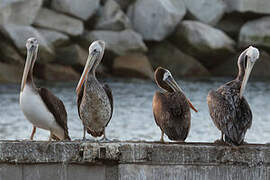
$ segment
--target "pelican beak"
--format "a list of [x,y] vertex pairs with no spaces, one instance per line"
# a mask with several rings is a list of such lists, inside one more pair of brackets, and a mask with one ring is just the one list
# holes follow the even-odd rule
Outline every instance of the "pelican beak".
[[76,88],[76,92],[77,94],[79,93],[84,82],[88,74],[88,73],[93,65],[94,65],[94,56],[92,54],[88,54],[90,55],[88,56],[86,64],[83,72],[80,79],[78,84]]
[[[174,91],[178,91],[183,92],[183,91],[171,75],[170,75],[165,79],[165,83],[166,81],[167,83]],[[189,99],[187,98],[188,103],[191,109],[192,108],[195,112],[199,112],[198,111],[193,105]]]
[[252,69],[255,63],[256,62],[252,62],[248,56],[246,67],[245,70],[245,74],[243,79],[240,91],[240,97],[241,99],[246,88],[246,85],[250,75]]
[[27,56],[24,70],[21,84],[21,92],[22,92],[26,84],[28,74],[30,70],[34,57],[36,48],[29,48],[31,49],[27,50]]

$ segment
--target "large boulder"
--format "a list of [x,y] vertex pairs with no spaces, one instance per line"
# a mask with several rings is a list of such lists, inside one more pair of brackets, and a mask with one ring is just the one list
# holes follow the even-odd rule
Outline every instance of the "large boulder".
[[0,24],[8,24],[8,23],[12,24],[29,25],[33,23],[36,16],[42,4],[42,0],[11,0],[9,1],[0,1]]
[[55,48],[60,46],[67,45],[70,41],[69,37],[65,34],[60,32],[55,31],[41,28],[37,28],[37,29],[42,36],[47,40],[48,44],[51,44],[49,45]]
[[120,56],[115,59],[114,60],[113,69],[113,73],[116,75],[127,78],[130,77],[145,78],[149,79],[153,79],[153,70],[151,64],[150,64],[148,59],[145,55],[138,53],[134,54],[129,54],[124,56]]
[[253,45],[265,47],[269,49],[270,49],[270,16],[268,17],[264,17],[257,20],[250,21],[243,25],[240,31],[239,38],[239,46],[242,47],[246,47],[250,45]]
[[262,0],[258,1],[252,0],[224,0],[224,2],[228,5],[227,12],[249,12],[265,14],[270,14],[270,1],[268,0]]
[[143,36],[143,39],[148,40],[161,41],[171,34],[184,16],[186,12],[186,8],[183,0],[138,0],[128,8],[128,17],[129,17],[134,29]]
[[97,21],[97,23],[95,27],[95,29],[102,30],[109,30],[118,31],[123,30],[129,28],[131,28],[131,26],[130,22],[128,18],[125,14],[121,9],[119,5],[113,0],[107,0],[103,8],[102,9],[101,15]]
[[83,20],[87,20],[88,19],[93,15],[95,14],[100,5],[100,0],[59,0],[53,0],[51,4],[51,6],[54,10],[67,14],[74,16]]
[[72,36],[77,36],[82,34],[84,29],[84,27],[83,22],[79,20],[68,16],[63,14],[61,14],[46,8],[42,8],[39,12],[34,22],[34,25],[38,27],[45,28],[49,29],[54,30],[65,33]]
[[177,28],[175,33],[171,39],[178,48],[182,50],[186,53],[195,57],[202,62],[205,67],[210,68],[214,65],[221,63],[227,56],[231,55],[235,52],[234,45],[235,47],[235,42],[223,32],[208,25],[195,21],[186,20],[181,23]]
[[37,68],[34,68],[34,74],[39,78],[44,80],[53,81],[78,81],[80,77],[80,76],[74,69],[69,66],[65,66],[56,64],[47,64],[45,65],[37,65]]
[[122,31],[118,32],[112,31],[93,31],[87,32],[82,36],[81,41],[83,46],[88,49],[89,45],[94,41],[100,39],[104,40],[106,43],[106,49],[107,49],[118,55],[125,55],[129,53],[130,52],[146,52],[147,48],[143,41],[141,36],[137,33],[129,29]]
[[225,12],[226,8],[226,5],[223,0],[185,0],[186,8],[187,6],[188,13],[191,17],[207,24],[215,25],[222,17]]
[[[238,52],[237,55],[234,56],[230,58],[222,64],[212,69],[211,72],[214,76],[225,76],[236,77],[238,73],[238,64],[237,66],[238,57],[241,53],[242,52]],[[251,78],[254,77],[265,77],[269,78],[270,76],[270,70],[269,72],[270,66],[270,55],[265,51],[260,51],[260,56],[258,60],[256,62],[252,70],[251,74]]]
[[44,37],[34,28],[30,26],[19,25],[11,24],[7,24],[5,25],[0,26],[0,31],[3,35],[5,38],[9,39],[23,55],[26,55],[26,47],[25,45],[28,38],[33,37],[37,38],[39,45],[39,51],[38,56],[42,60],[38,62],[45,63],[53,60],[54,52],[52,47],[50,47],[48,43]]
[[75,44],[71,44],[71,45],[65,47],[59,48],[56,51],[56,62],[64,65],[77,66],[77,65],[84,66],[86,63],[88,55],[88,52],[79,46],[80,45]]
[[8,64],[0,62],[0,82],[6,82],[19,83],[21,81],[23,72],[23,65],[21,64]]
[[119,5],[123,11],[126,11],[129,6],[137,0],[115,0]]
[[4,39],[0,41],[0,53],[1,61],[4,62],[8,63],[9,64],[24,64],[24,60],[16,49],[11,43]]
[[205,76],[209,75],[209,73],[207,69],[198,61],[194,58],[190,56],[185,54],[170,43],[168,42],[163,42],[154,45],[149,48],[148,56],[150,60],[151,63],[155,69],[160,66],[169,69],[173,75],[177,77],[190,76]]

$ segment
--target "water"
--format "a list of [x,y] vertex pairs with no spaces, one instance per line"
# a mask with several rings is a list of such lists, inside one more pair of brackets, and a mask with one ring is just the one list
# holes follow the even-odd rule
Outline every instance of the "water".
[[[150,81],[136,80],[125,80],[121,79],[115,80],[107,79],[106,81],[111,87],[113,91],[115,107],[113,117],[107,128],[107,135],[110,139],[129,140],[141,140],[154,141],[160,139],[160,130],[155,123],[152,112],[152,98],[155,90],[159,90],[154,83]],[[212,142],[219,138],[220,134],[210,118],[206,101],[207,94],[210,89],[214,89],[225,83],[229,79],[212,79],[199,81],[189,80],[179,80],[178,82],[195,107],[199,110],[198,114],[192,111],[192,121],[190,133],[186,141],[205,142]],[[0,89],[0,139],[10,140],[17,139],[29,139],[32,130],[32,126],[25,118],[19,107],[19,92],[20,86],[12,84],[1,84]],[[246,140],[251,143],[266,143],[270,141],[270,82],[258,81],[250,81],[248,85],[245,95],[251,107],[253,114],[253,126],[247,131]],[[42,84],[41,86],[46,87],[63,100],[68,113],[68,125],[71,139],[81,139],[83,134],[82,125],[77,113],[77,109],[75,91],[76,84],[61,84]],[[35,137],[36,140],[47,140],[49,136],[49,132],[38,128]],[[93,138],[89,135],[87,135],[88,140]]]

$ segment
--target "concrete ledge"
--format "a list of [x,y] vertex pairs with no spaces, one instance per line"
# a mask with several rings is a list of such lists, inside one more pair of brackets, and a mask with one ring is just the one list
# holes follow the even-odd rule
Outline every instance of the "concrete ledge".
[[19,179],[61,179],[65,180],[82,178],[87,179],[173,179],[200,179],[198,180],[216,179],[251,180],[270,179],[270,145],[245,145],[238,147],[221,146],[209,143],[176,143],[162,144],[150,142],[120,142],[104,143],[75,141],[71,142],[53,142],[49,144],[45,141],[0,141],[0,180]]

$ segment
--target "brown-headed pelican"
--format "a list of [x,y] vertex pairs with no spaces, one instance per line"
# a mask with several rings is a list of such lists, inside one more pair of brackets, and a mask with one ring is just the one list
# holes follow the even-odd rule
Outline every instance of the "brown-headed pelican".
[[38,46],[38,42],[36,38],[29,38],[26,44],[27,52],[27,56],[23,75],[21,84],[20,99],[20,106],[25,116],[33,125],[33,130],[30,138],[32,141],[36,130],[36,127],[50,131],[50,135],[49,142],[52,138],[58,140],[71,140],[68,134],[67,119],[67,113],[64,106],[63,102],[54,95],[48,90],[45,88],[36,88],[36,87],[33,81],[33,69],[35,62],[37,58]]
[[158,67],[155,72],[155,80],[158,86],[166,92],[155,92],[153,99],[153,112],[156,123],[160,127],[161,131],[161,137],[160,142],[164,142],[163,135],[166,134],[170,140],[183,141],[185,140],[189,132],[190,128],[191,119],[190,106],[196,113],[197,111],[186,96],[182,90],[178,85],[168,70],[160,67]]
[[85,133],[86,131],[94,137],[98,137],[103,135],[102,140],[107,140],[105,133],[105,129],[109,122],[112,116],[113,110],[113,98],[111,90],[109,86],[105,84],[105,85],[100,84],[95,75],[95,71],[97,67],[101,61],[104,53],[105,47],[105,42],[100,40],[99,40],[92,43],[89,48],[89,55],[85,67],[78,84],[76,89],[77,97],[77,102],[78,112],[79,116],[82,121],[84,127],[83,140],[85,140]]
[[252,122],[252,113],[248,103],[243,96],[249,76],[254,65],[256,61],[259,57],[259,52],[257,48],[251,46],[241,53],[238,59],[238,65],[239,71],[238,75],[235,80],[229,82],[225,84],[220,87],[215,91],[211,90],[207,97],[207,101],[209,109],[210,115],[215,125],[221,132],[221,141],[224,142],[223,137],[225,134],[225,142],[234,145],[239,145],[243,143],[246,132],[251,126]]

